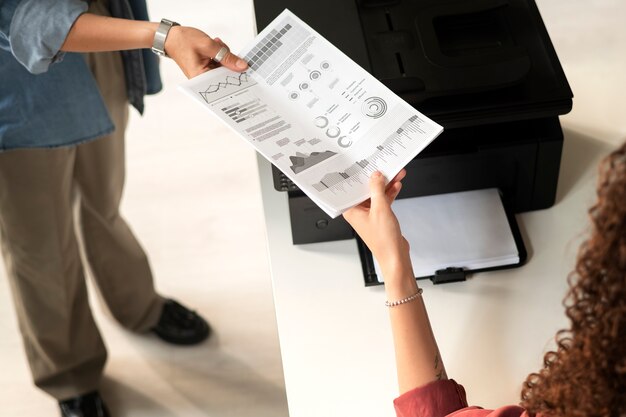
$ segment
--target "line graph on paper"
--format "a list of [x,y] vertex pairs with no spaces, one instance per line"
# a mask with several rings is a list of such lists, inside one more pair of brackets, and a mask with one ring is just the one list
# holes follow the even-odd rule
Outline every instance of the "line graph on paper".
[[208,85],[201,91],[197,92],[207,104],[210,104],[233,93],[241,91],[256,84],[247,72],[243,72],[235,75],[230,74],[226,75],[223,79]]

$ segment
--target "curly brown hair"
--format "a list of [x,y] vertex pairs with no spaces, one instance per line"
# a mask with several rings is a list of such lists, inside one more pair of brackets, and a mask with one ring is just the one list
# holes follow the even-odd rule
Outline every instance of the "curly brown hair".
[[524,383],[521,396],[521,403],[532,417],[538,413],[544,416],[566,417],[626,416],[626,142],[601,162],[597,191],[598,201],[589,211],[592,224],[591,236],[580,247],[575,270],[568,276],[569,290],[563,302],[567,316],[571,322],[571,328],[559,331],[555,337],[557,349],[544,355],[544,368],[538,373],[530,374]]

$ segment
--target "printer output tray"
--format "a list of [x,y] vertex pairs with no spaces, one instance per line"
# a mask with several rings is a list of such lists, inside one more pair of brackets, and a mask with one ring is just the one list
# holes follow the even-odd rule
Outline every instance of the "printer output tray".
[[[504,257],[502,261],[492,262],[481,259],[474,259],[469,262],[467,257],[460,256],[458,261],[453,261],[448,265],[444,263],[455,257],[446,253],[446,260],[431,260],[427,260],[416,265],[415,258],[413,263],[417,279],[423,279],[430,278],[435,284],[465,280],[466,275],[480,272],[518,267],[524,264],[527,259],[527,253],[515,216],[506,206],[499,191],[496,196],[492,196],[491,204],[501,204],[501,219],[495,221],[501,221],[499,228],[487,227],[486,233],[479,237],[481,226],[477,223],[470,233],[474,235],[477,246],[485,245],[486,240],[494,239],[494,249],[478,250],[468,256],[474,256],[478,253],[488,256],[489,250],[501,253],[517,253],[517,257]],[[384,284],[379,278],[377,269],[372,254],[362,240],[357,236],[356,240],[360,258],[365,286],[371,286]],[[453,240],[469,231],[442,228],[433,231],[444,236],[437,238],[442,242],[449,241],[451,247],[456,246]],[[467,218],[463,218],[462,222],[472,222],[481,216],[483,226],[492,214],[488,215],[474,211],[476,215],[469,213]],[[449,194],[447,198],[460,198],[468,194],[482,191]],[[410,234],[421,234],[419,230],[413,231],[404,229],[404,233],[412,244]],[[401,224],[403,228],[414,226],[410,224],[403,223],[401,218]],[[500,242],[509,247],[503,250],[499,248]],[[474,204],[475,209],[481,210],[481,206]],[[432,273],[425,272],[432,265]],[[510,236],[504,236],[508,233],[507,226],[510,231]],[[412,258],[420,255],[413,253]],[[472,264],[479,267],[467,267]],[[491,264],[499,264],[496,266],[488,266]],[[500,206],[494,208],[500,211]],[[403,203],[409,202],[407,198]],[[416,203],[421,204],[417,198]],[[475,195],[470,197],[475,200]],[[473,240],[470,235],[469,241]],[[461,261],[462,257],[466,261]]]

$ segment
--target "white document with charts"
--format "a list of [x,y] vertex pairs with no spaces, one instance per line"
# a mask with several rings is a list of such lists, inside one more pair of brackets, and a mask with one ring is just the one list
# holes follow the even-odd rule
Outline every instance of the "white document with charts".
[[285,10],[245,48],[238,54],[249,63],[249,69],[241,74],[221,67],[198,76],[181,85],[182,89],[232,128],[266,158],[275,165],[332,218],[369,197],[368,181],[371,173],[379,169],[389,180],[442,132],[443,128],[417,111],[288,10]]

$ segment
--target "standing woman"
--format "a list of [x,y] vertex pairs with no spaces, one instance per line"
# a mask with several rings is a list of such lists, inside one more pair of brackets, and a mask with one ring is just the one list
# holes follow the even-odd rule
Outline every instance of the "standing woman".
[[73,203],[78,196],[80,215],[77,222],[82,234],[86,257],[100,293],[112,314],[125,328],[137,332],[152,332],[165,341],[176,344],[196,344],[209,337],[209,326],[203,318],[173,300],[163,298],[155,290],[148,258],[119,211],[124,181],[124,134],[127,122],[129,103],[142,113],[144,95],[158,92],[161,88],[156,59],[148,49],[171,57],[189,78],[221,65],[237,71],[246,70],[247,64],[230,53],[223,43],[194,28],[181,26],[165,19],[160,23],[148,22],[145,0],[0,0],[0,241],[25,349],[35,385],[59,401],[62,415],[67,417],[104,416],[110,415],[97,391],[107,356],[106,349],[90,310],[78,242],[74,230]]
[[383,272],[396,354],[400,395],[394,402],[398,417],[440,417],[450,415],[457,417],[516,417],[521,416],[580,417],[626,417],[626,142],[601,163],[597,191],[598,201],[589,211],[592,224],[591,236],[581,245],[575,270],[569,277],[570,288],[564,302],[566,314],[570,321],[570,327],[556,334],[557,350],[544,356],[544,368],[537,373],[530,374],[523,386],[520,406],[505,406],[492,411],[468,406],[463,386],[448,378],[434,337],[422,298],[422,290],[418,288],[411,266],[408,243],[402,236],[398,222],[390,206],[400,190],[404,170],[385,188],[385,179],[377,172],[370,181],[371,200],[346,212],[344,216],[366,243],[380,264]]

